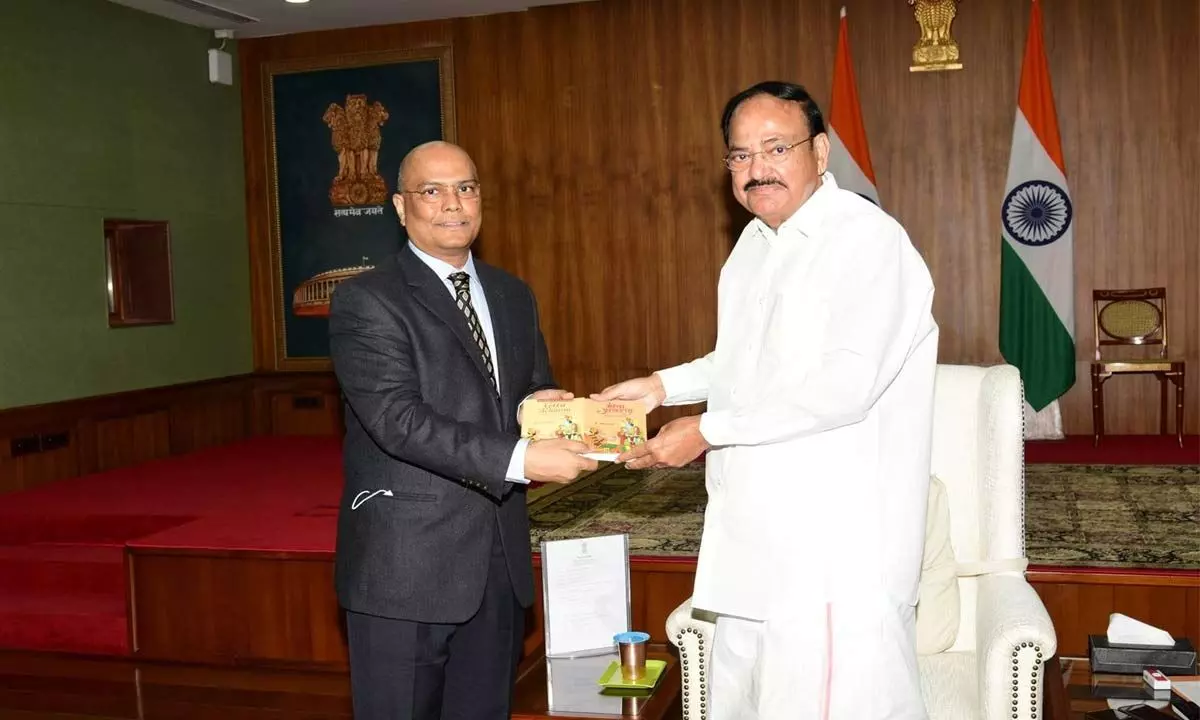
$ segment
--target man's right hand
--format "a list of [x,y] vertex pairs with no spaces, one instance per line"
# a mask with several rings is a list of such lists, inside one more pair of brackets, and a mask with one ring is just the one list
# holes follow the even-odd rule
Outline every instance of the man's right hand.
[[608,387],[599,393],[594,393],[590,396],[592,400],[603,402],[613,400],[638,401],[644,403],[647,414],[661,405],[667,396],[660,376],[656,373],[649,376],[628,380]]
[[590,450],[589,446],[581,442],[560,439],[531,441],[526,449],[524,475],[528,480],[549,483],[567,484],[574,481],[583,473],[598,469],[598,461],[582,456]]

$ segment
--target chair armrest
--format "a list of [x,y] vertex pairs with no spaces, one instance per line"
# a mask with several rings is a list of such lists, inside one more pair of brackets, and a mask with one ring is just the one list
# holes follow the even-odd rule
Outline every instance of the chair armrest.
[[1055,630],[1044,605],[1030,584],[1019,574],[1005,573],[979,577],[978,584],[976,628],[979,654],[979,690],[982,703],[981,720],[1008,720],[1012,718],[1036,720],[1045,716],[1043,682],[1061,682],[1061,677],[1053,671],[1047,679],[1044,665],[1057,651]]
[[693,611],[690,598],[674,610],[667,619],[666,627],[669,640],[678,648],[682,681],[682,720],[703,720],[707,716],[708,706],[710,657],[715,626],[713,615],[704,611]]

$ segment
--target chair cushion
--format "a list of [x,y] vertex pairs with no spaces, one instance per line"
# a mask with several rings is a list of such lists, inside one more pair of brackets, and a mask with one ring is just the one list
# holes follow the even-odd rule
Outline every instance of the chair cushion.
[[980,704],[978,694],[979,683],[977,657],[974,652],[949,652],[936,655],[919,657],[918,661],[921,689],[929,720],[977,720],[980,716]]
[[945,651],[954,644],[960,622],[960,602],[956,560],[951,540],[949,503],[944,485],[937,476],[931,476],[929,488],[925,542],[916,613],[916,641],[918,655],[928,655]]

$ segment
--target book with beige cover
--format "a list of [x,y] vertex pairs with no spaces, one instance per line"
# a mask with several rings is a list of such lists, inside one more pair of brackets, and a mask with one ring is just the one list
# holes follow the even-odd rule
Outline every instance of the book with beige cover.
[[562,438],[586,443],[592,449],[586,456],[601,460],[614,460],[620,454],[646,441],[646,413],[641,403],[620,401],[598,402],[585,397],[565,401],[530,400],[525,403],[522,413],[522,437],[533,440]]

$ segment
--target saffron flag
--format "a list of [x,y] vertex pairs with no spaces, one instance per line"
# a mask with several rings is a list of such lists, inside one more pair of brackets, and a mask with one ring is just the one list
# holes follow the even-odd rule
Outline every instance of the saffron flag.
[[839,187],[854,191],[880,206],[874,172],[871,163],[851,58],[847,26],[846,9],[842,7],[835,62],[828,128],[830,143],[829,164],[828,169],[833,173]]
[[1006,361],[1020,369],[1027,401],[1034,411],[1040,411],[1067,391],[1075,383],[1074,328],[1073,209],[1068,189],[1063,155],[1043,40],[1041,6],[1034,0],[1022,68],[1005,193],[1001,208],[1002,237],[999,347]]

